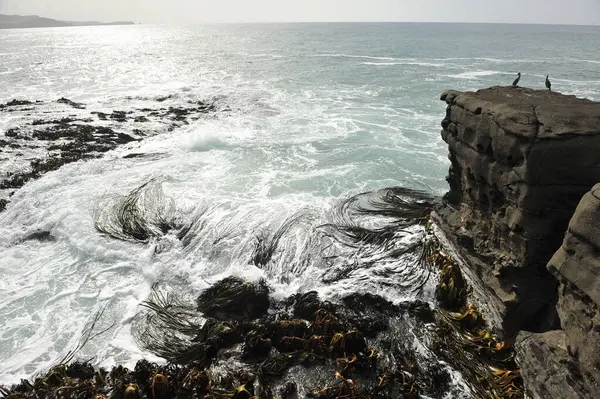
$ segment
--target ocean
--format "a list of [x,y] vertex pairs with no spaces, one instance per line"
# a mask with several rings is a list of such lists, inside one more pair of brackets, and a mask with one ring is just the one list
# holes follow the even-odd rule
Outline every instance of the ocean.
[[[439,198],[446,190],[447,149],[439,134],[446,105],[438,99],[445,89],[468,90],[511,84],[518,71],[522,73],[521,86],[543,89],[545,76],[550,75],[553,90],[600,101],[600,27],[525,25],[384,23],[218,25],[181,27],[152,25],[11,30],[0,31],[0,104],[19,98],[48,104],[62,97],[85,104],[87,109],[64,110],[55,104],[12,112],[0,110],[0,138],[11,128],[29,124],[36,119],[122,110],[126,112],[155,107],[180,107],[200,101],[215,105],[216,112],[174,127],[153,118],[142,127],[153,134],[106,152],[103,157],[67,164],[17,189],[0,219],[0,382],[12,383],[42,372],[75,347],[99,310],[103,312],[96,327],[104,333],[81,348],[78,357],[106,367],[116,364],[131,366],[141,357],[161,361],[135,340],[136,317],[156,282],[190,300],[218,279],[231,275],[267,280],[275,299],[316,289],[322,298],[334,301],[351,292],[373,292],[396,304],[417,299],[434,302],[435,281],[428,281],[418,295],[393,282],[403,276],[406,265],[395,265],[387,275],[372,268],[358,269],[343,278],[328,278],[334,269],[366,256],[359,248],[335,253],[339,263],[324,262],[322,243],[313,232],[335,219],[336,205],[351,195],[398,186],[421,190]],[[203,224],[185,246],[171,233],[143,242],[118,240],[97,231],[94,223],[108,204],[149,181],[169,199],[169,211],[182,221],[193,216]],[[249,262],[257,235],[275,231],[290,217],[302,218],[301,226],[286,230],[272,260],[261,267]],[[17,171],[45,152],[25,146],[15,152],[0,152],[0,173]],[[117,125],[125,133],[140,127],[130,120]],[[457,391],[469,398],[469,389],[457,376]],[[37,232],[48,232],[51,239],[27,239]]]

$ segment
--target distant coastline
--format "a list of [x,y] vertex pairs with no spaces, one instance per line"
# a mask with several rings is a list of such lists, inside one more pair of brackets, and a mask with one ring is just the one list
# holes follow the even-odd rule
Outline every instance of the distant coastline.
[[23,16],[17,15],[8,15],[0,14],[0,29],[15,29],[32,28],[55,27],[89,26],[121,25],[135,25],[135,23],[131,21],[119,21],[106,23],[95,21],[86,21],[82,22],[68,21],[64,21],[32,15]]

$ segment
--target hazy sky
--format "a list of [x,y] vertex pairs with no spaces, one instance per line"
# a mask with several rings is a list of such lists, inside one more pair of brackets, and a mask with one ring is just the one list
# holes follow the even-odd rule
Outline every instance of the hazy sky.
[[428,21],[451,22],[503,22],[526,23],[581,24],[600,25],[600,0],[0,0],[0,14],[36,14],[59,19],[76,20],[132,20],[145,23],[253,22],[302,21]]

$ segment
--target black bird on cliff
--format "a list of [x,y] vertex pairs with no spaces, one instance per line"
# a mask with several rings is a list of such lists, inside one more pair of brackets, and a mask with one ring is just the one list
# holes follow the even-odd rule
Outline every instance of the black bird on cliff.
[[546,88],[548,88],[549,91],[551,91],[551,83],[549,79],[549,75],[546,76],[545,84]]
[[513,82],[512,86],[517,86],[517,84],[518,84],[521,77],[521,73],[519,72],[518,71],[517,77]]

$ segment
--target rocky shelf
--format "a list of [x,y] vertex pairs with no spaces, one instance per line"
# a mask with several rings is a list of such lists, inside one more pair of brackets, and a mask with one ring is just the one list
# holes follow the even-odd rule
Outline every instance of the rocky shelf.
[[473,92],[446,91],[440,98],[448,104],[441,137],[448,143],[451,167],[447,178],[450,188],[437,212],[437,219],[486,291],[486,305],[497,310],[508,340],[515,342],[522,373],[529,394],[537,398],[593,398],[600,390],[600,314],[597,309],[600,302],[600,184],[600,159],[600,103],[554,92],[515,87],[493,87]]
[[216,113],[219,109],[211,102],[191,101],[184,105],[164,106],[169,97],[160,97],[148,101],[153,107],[131,108],[124,110],[102,110],[90,111],[86,104],[80,103],[64,98],[51,102],[20,100],[13,100],[0,105],[0,113],[11,113],[11,124],[0,137],[0,212],[4,210],[12,193],[29,181],[37,178],[66,164],[82,160],[97,158],[118,146],[137,141],[159,133],[170,132],[193,121]]

